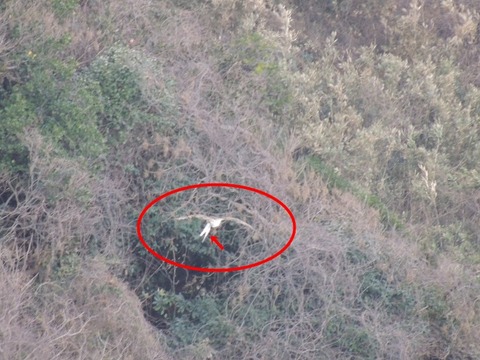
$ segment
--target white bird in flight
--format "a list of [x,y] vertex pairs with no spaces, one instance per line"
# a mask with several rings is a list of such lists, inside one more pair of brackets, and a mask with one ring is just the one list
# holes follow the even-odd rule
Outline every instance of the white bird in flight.
[[212,229],[215,229],[219,227],[223,221],[230,221],[235,222],[239,224],[254,230],[252,226],[243,221],[233,217],[216,218],[212,218],[201,214],[195,214],[197,215],[192,215],[176,218],[176,220],[183,220],[191,218],[198,218],[207,221],[207,223],[199,236],[199,238],[203,236],[202,243],[206,238]]

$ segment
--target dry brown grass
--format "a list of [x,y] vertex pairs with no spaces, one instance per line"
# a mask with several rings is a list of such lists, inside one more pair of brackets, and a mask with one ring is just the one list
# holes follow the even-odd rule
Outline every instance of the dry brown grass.
[[[149,327],[143,317],[140,302],[132,292],[114,276],[125,268],[126,257],[121,247],[121,239],[131,231],[124,225],[122,204],[126,199],[119,179],[96,179],[77,164],[54,155],[52,147],[34,130],[25,133],[25,141],[30,151],[30,176],[27,187],[21,187],[21,182],[5,175],[2,179],[2,193],[3,205],[0,215],[2,222],[0,311],[2,320],[2,345],[0,349],[2,357],[12,359],[74,358],[79,359],[125,358],[168,359],[158,338]],[[89,257],[93,246],[104,255],[95,258]]]
[[168,359],[160,339],[145,321],[138,298],[111,274],[105,264],[108,260],[104,258],[98,258],[82,264],[82,268],[67,285],[54,282],[44,282],[40,284],[29,273],[3,267],[1,271],[0,281],[1,285],[0,311],[2,323],[0,354],[4,359],[44,359],[48,358],[77,359],[97,359],[114,358],[137,359]]

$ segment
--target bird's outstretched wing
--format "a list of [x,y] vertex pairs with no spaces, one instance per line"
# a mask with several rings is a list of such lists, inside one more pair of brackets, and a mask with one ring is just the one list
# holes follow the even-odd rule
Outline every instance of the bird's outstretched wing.
[[176,220],[184,220],[192,218],[198,218],[206,221],[207,223],[199,236],[202,237],[203,235],[202,243],[209,234],[212,228],[216,228],[219,227],[222,221],[231,221],[255,231],[253,227],[247,223],[243,221],[233,217],[217,218],[213,218],[200,214],[185,216],[176,218]]
[[226,217],[225,216],[224,221],[231,221],[239,224],[246,227],[251,228],[249,229],[254,230],[254,228],[252,226],[245,222],[236,218],[230,217]]
[[206,226],[204,228],[199,236],[200,237],[204,236],[203,237],[202,242],[204,241],[210,232],[211,228],[211,226],[210,222],[207,222]]

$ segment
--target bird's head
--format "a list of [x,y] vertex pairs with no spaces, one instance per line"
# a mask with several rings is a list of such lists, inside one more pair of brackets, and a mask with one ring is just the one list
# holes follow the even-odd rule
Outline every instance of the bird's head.
[[212,227],[212,228],[216,228],[220,226],[220,225],[223,220],[222,218],[215,218],[211,220],[210,223]]

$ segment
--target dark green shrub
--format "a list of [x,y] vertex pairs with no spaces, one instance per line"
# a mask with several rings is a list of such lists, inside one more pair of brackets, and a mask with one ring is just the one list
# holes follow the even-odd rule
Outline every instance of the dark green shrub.
[[361,280],[360,292],[363,302],[368,306],[374,304],[382,306],[390,313],[404,316],[412,313],[416,302],[412,289],[405,287],[395,286],[389,283],[383,273],[377,269],[373,269],[364,273]]
[[[37,126],[41,128],[43,135],[53,142],[60,153],[88,158],[94,158],[105,152],[108,145],[123,144],[136,125],[150,123],[158,130],[166,124],[165,115],[156,114],[151,111],[144,98],[140,86],[141,80],[136,69],[127,60],[129,54],[127,50],[120,48],[115,48],[92,63],[90,67],[80,71],[75,61],[50,58],[47,49],[61,49],[68,40],[62,39],[58,41],[46,41],[44,49],[37,54],[31,51],[21,58],[18,74],[20,81],[10,89],[0,91],[0,150],[4,155],[0,160],[0,167],[14,169],[28,166],[26,150],[19,141],[19,136],[27,126]],[[163,102],[159,95],[162,104],[155,107],[160,111],[171,111],[171,104],[167,101]]]
[[79,0],[51,0],[51,5],[54,12],[56,16],[59,20],[61,20],[68,16],[72,14],[79,4]]
[[26,149],[19,142],[19,136],[27,126],[39,126],[43,134],[57,146],[57,150],[73,155],[90,156],[98,156],[104,149],[104,139],[97,126],[97,114],[103,110],[99,95],[99,88],[93,83],[85,83],[75,76],[76,66],[75,62],[64,62],[60,60],[53,60],[41,54],[30,53],[22,58],[19,72],[20,82],[14,86],[10,92],[4,92],[1,97],[0,106],[1,127],[2,139],[0,146],[6,156],[2,158],[2,165],[25,167],[27,163]]
[[235,77],[227,78],[227,82],[231,82],[232,90],[241,85],[246,86],[241,91],[246,91],[252,97],[260,99],[259,105],[266,108],[272,115],[277,117],[285,114],[288,107],[293,102],[292,93],[288,78],[283,75],[282,62],[282,53],[280,48],[259,33],[253,32],[243,36],[231,47],[227,49],[222,49],[220,69],[229,69],[233,66],[239,64],[244,76],[242,82],[238,82]]
[[325,334],[326,338],[336,347],[337,347],[354,358],[369,359],[376,359],[375,354],[379,344],[372,338],[371,338],[362,325],[358,323],[348,316],[344,315],[335,315],[329,320],[326,327]]
[[28,153],[26,148],[20,143],[19,138],[25,127],[32,125],[36,122],[36,116],[33,105],[29,102],[21,92],[15,89],[12,93],[2,97],[0,108],[0,139],[0,170],[5,169],[16,171],[27,168],[28,160]]

